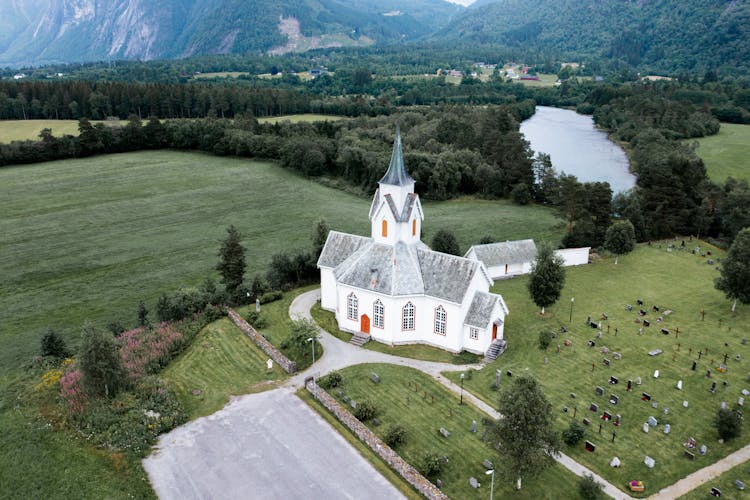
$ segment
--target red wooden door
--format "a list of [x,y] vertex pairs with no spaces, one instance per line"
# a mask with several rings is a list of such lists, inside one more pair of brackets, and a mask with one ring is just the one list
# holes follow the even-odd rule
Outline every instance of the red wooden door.
[[366,314],[361,316],[361,332],[365,334],[370,334],[370,319]]
[[495,340],[497,337],[497,324],[493,324],[492,336],[492,340]]

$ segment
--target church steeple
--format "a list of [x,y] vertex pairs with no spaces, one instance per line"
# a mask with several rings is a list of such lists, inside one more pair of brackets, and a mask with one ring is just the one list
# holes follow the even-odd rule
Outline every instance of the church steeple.
[[411,243],[416,243],[420,241],[421,223],[423,218],[421,206],[418,196],[414,192],[415,180],[408,175],[404,164],[402,143],[400,130],[397,126],[390,163],[386,173],[379,183],[379,189],[375,194],[370,212],[371,226],[371,234],[376,241],[393,245],[398,242]]
[[386,184],[398,186],[405,186],[409,185],[413,186],[414,181],[406,171],[404,164],[403,156],[402,141],[400,132],[400,128],[397,124],[395,138],[389,167],[383,178],[378,182],[381,184]]

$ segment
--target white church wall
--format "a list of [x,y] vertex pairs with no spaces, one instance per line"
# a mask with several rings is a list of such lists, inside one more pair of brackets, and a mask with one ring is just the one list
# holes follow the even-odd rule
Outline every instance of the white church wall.
[[588,263],[590,247],[583,247],[579,248],[571,248],[555,250],[555,254],[563,258],[564,262],[564,266],[576,266]]
[[336,311],[336,284],[333,269],[327,268],[321,268],[321,307],[326,310],[332,311]]

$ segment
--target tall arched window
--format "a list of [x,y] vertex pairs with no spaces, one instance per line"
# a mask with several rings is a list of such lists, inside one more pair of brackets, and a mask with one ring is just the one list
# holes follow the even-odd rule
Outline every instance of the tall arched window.
[[373,323],[374,327],[380,328],[384,328],[384,306],[380,300],[376,300],[373,306]]
[[413,219],[412,224],[412,236],[416,236],[417,227],[417,223],[416,219]]
[[354,293],[350,293],[347,298],[347,318],[351,320],[358,320],[358,299]]
[[383,218],[381,225],[381,231],[382,237],[387,237],[388,235],[388,221],[384,219]]
[[436,334],[442,335],[446,335],[446,311],[442,306],[438,306],[435,310],[435,324],[434,328]]
[[409,301],[402,309],[402,330],[415,330],[415,309],[414,305]]

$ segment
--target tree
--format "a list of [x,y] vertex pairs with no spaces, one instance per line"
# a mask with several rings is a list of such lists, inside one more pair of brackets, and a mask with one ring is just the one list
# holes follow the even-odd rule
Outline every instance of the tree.
[[237,302],[241,299],[238,294],[244,279],[244,275],[246,267],[245,256],[245,249],[240,242],[241,236],[235,225],[232,225],[227,228],[227,236],[223,242],[219,251],[219,262],[216,268],[219,272],[221,276],[221,281],[225,286],[227,292],[230,298],[233,302]]
[[67,357],[69,352],[61,335],[51,328],[50,327],[42,337],[40,343],[40,354],[45,357],[49,356],[60,359]]
[[[629,220],[615,221],[607,230],[604,243],[604,248],[617,256],[624,254],[631,252],[635,246],[635,230],[633,225]],[[617,257],[614,263],[617,264]]]
[[563,441],[567,444],[571,446],[578,444],[583,438],[585,434],[585,428],[575,420],[572,420],[569,425],[569,428],[562,431],[562,435]]
[[503,469],[509,480],[515,480],[520,490],[522,478],[530,473],[537,474],[554,463],[553,455],[558,454],[559,442],[558,433],[554,432],[552,407],[543,393],[540,385],[532,376],[522,376],[514,379],[512,385],[499,396],[498,409],[503,417],[488,424],[489,445],[507,460],[508,466]]
[[750,304],[750,228],[745,228],[738,233],[721,265],[721,272],[720,277],[715,280],[715,287],[719,290],[724,292],[727,298],[733,299],[732,311],[735,311],[737,300],[744,304]]
[[150,325],[150,320],[149,322],[148,316],[149,312],[143,301],[141,301],[138,306],[137,313],[137,326],[142,327],[146,327]]
[[437,252],[441,252],[453,255],[460,255],[460,248],[456,237],[454,233],[448,230],[440,229],[435,235],[432,241],[432,249]]
[[316,258],[320,256],[321,253],[327,239],[330,229],[327,222],[324,218],[320,218],[316,223],[314,227],[312,239],[313,239],[313,250]]
[[565,280],[565,270],[563,266],[563,259],[559,256],[555,254],[552,248],[549,244],[540,244],[536,259],[532,265],[527,286],[531,297],[535,304],[541,308],[541,313],[544,314],[545,307],[552,305],[559,299]]
[[597,500],[604,497],[602,490],[603,486],[602,484],[597,482],[591,474],[585,474],[580,478],[578,487],[580,498],[587,500]]
[[79,354],[81,371],[83,375],[83,383],[91,393],[108,397],[114,396],[126,384],[125,371],[121,365],[115,342],[111,335],[106,335],[90,323],[83,326],[83,335],[81,347]]
[[717,429],[720,438],[724,440],[729,440],[740,436],[742,431],[742,415],[737,411],[725,408],[719,408],[714,424]]

